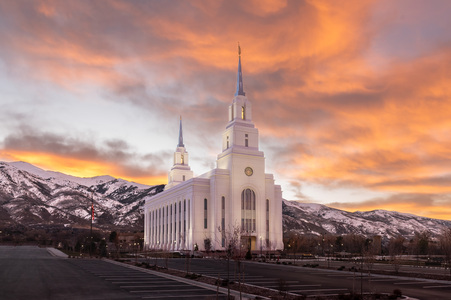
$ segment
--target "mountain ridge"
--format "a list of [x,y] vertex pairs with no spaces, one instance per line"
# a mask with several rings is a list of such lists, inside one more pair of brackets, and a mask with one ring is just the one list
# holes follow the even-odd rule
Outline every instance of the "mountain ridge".
[[[143,231],[143,206],[145,199],[164,190],[164,185],[149,186],[132,182],[106,175],[89,178],[81,178],[57,172],[43,170],[31,164],[23,162],[0,162],[0,225],[24,225],[31,226],[35,225],[68,224],[72,226],[86,225],[90,223],[91,211],[91,202],[94,202],[95,216],[95,226],[110,230],[116,228],[126,228]],[[327,234],[338,235],[354,233],[369,236],[380,235],[386,240],[399,235],[410,238],[417,232],[428,231],[432,237],[438,236],[444,228],[451,227],[451,221],[422,217],[411,214],[379,209],[371,211],[363,211],[350,212],[315,203],[304,203],[297,201],[283,200],[282,206],[284,235],[287,236],[292,233],[300,234],[321,235]]]
[[148,186],[134,183],[112,177],[107,175],[90,178],[80,178],[52,171],[45,171],[30,164],[22,162],[10,163],[0,162],[0,222],[9,225],[67,224],[85,225],[90,223],[91,211],[91,203],[94,204],[95,215],[94,226],[107,228],[114,227],[125,227],[135,229],[141,229],[143,225],[142,207],[145,197],[153,195],[161,191],[165,185]]

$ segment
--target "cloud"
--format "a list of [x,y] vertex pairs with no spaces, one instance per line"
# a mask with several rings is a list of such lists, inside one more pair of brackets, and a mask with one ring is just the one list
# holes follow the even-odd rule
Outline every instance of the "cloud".
[[117,139],[100,142],[88,137],[80,138],[68,136],[64,136],[46,132],[42,132],[28,127],[22,127],[20,130],[6,137],[2,143],[2,156],[7,156],[11,160],[22,160],[33,163],[46,168],[63,172],[64,169],[71,174],[90,176],[105,174],[150,184],[160,184],[165,181],[166,170],[161,169],[170,158],[170,152],[157,154],[152,153],[142,154],[136,153],[126,141]]
[[[236,77],[237,55],[236,42],[241,44],[245,92],[253,104],[254,121],[260,132],[262,146],[277,177],[285,180],[296,198],[315,201],[313,196],[304,194],[300,182],[322,185],[325,189],[340,188],[362,188],[401,195],[428,195],[435,199],[448,192],[451,160],[451,90],[450,86],[451,40],[448,34],[447,1],[438,3],[440,10],[431,9],[423,2],[363,1],[177,1],[110,1],[104,3],[81,1],[9,1],[0,3],[0,59],[8,75],[25,86],[58,87],[79,99],[80,105],[91,105],[94,91],[106,101],[146,111],[150,122],[162,125],[182,114],[192,133],[188,142],[191,160],[210,167],[217,151],[218,140],[227,120],[227,108],[233,96]],[[166,153],[138,153],[136,146],[123,139],[104,138],[99,141],[39,128],[39,115],[28,120],[31,128],[13,129],[30,115],[9,104],[7,113],[3,113],[8,133],[4,138],[4,151],[10,153],[38,153],[90,162],[99,161],[118,174],[146,176],[149,168],[156,170],[152,175],[161,176],[172,148]],[[29,101],[30,108],[37,103]]]
[[427,216],[432,218],[443,219],[447,219],[451,212],[451,197],[449,193],[445,194],[437,193],[400,193],[384,197],[379,197],[356,203],[344,202],[336,202],[328,203],[329,206],[341,209],[352,211],[358,210],[362,211],[380,209],[397,211],[407,213],[411,213],[417,215]]

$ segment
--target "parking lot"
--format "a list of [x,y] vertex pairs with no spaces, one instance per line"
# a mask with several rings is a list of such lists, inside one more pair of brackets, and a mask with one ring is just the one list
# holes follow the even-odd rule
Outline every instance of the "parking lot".
[[4,300],[55,299],[65,299],[69,300],[82,299],[94,300],[105,299],[226,299],[227,295],[220,291],[218,295],[215,286],[198,285],[183,278],[172,278],[167,275],[122,264],[95,259],[71,259],[58,256],[44,248],[33,246],[16,247],[12,246],[0,246],[0,299]]

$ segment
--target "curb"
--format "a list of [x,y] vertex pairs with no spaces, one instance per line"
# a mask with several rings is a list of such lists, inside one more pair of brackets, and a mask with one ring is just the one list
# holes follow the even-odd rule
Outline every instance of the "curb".
[[61,258],[68,258],[68,255],[62,252],[61,251],[54,248],[46,248],[47,251],[51,256]]
[[[216,291],[218,290],[218,287],[213,285],[192,280],[181,277],[168,274],[135,266],[123,263],[108,259],[103,258],[102,260],[110,263],[123,266],[132,269],[147,273],[181,282],[195,286],[201,287],[209,290]],[[242,299],[271,299],[266,297],[245,293],[241,293],[241,300]],[[230,293],[235,299],[239,299],[240,295],[239,291],[237,291],[230,289]],[[219,287],[219,292],[223,294],[227,295],[228,292],[227,288]]]

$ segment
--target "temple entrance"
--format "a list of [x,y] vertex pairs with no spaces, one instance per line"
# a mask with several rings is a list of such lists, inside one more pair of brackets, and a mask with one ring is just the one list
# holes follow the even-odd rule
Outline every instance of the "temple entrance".
[[256,237],[254,236],[241,236],[241,244],[242,248],[246,250],[246,252],[249,248],[251,251],[256,250]]

